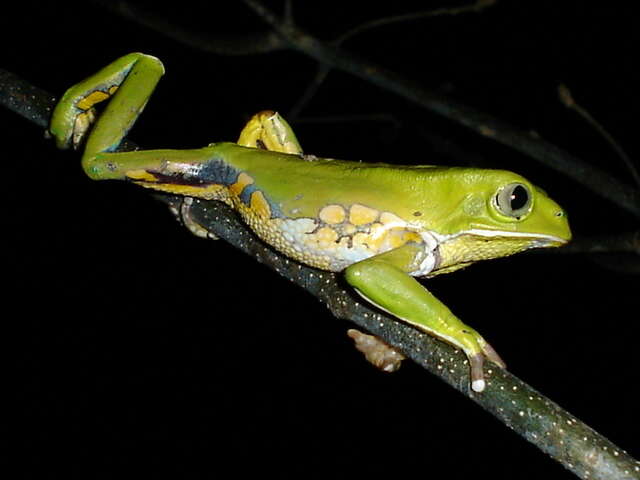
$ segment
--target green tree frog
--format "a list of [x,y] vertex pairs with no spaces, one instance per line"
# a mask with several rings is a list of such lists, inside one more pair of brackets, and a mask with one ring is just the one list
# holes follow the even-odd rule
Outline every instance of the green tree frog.
[[[237,142],[212,143],[200,149],[114,152],[136,120],[165,70],[157,58],[137,52],[120,58],[66,92],[53,112],[49,131],[60,148],[77,147],[86,140],[82,161],[83,170],[94,180],[118,179],[172,194],[221,201],[233,207],[258,237],[286,256],[316,268],[343,273],[348,284],[367,301],[407,323],[463,350],[470,363],[471,388],[478,393],[485,389],[483,366],[485,358],[504,368],[503,361],[483,337],[459,319],[415,279],[458,270],[477,261],[506,256],[532,248],[561,246],[572,238],[565,212],[551,198],[520,175],[508,171],[471,168],[370,164],[305,155],[289,125],[275,112],[266,111],[256,114],[243,129]],[[101,115],[95,113],[94,104],[110,99]]]

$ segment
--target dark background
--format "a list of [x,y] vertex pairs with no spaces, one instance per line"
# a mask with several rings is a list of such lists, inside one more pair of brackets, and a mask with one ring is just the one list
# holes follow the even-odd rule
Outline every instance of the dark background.
[[[18,458],[25,478],[44,469],[50,477],[117,478],[125,472],[147,477],[163,471],[177,478],[233,477],[254,472],[279,478],[418,476],[446,475],[450,478],[574,478],[571,474],[466,399],[415,365],[407,364],[395,375],[382,375],[365,363],[344,334],[349,322],[337,321],[312,297],[223,242],[204,241],[189,235],[147,191],[123,183],[91,182],[81,172],[78,153],[58,152],[39,130],[5,110],[0,110],[4,194],[5,282],[2,346],[9,358],[1,367],[7,380],[4,394],[15,406],[4,410],[10,458]],[[556,88],[562,81],[635,158],[637,154],[637,29],[630,2],[520,2],[505,2],[483,13],[410,22],[373,30],[348,42],[344,48],[524,129],[533,131],[630,184],[631,178],[611,149],[581,120],[557,101]],[[429,287],[464,320],[481,331],[507,361],[510,370],[620,446],[638,456],[638,341],[638,277],[601,266],[637,264],[637,258],[542,253],[489,262],[429,282]],[[225,58],[194,50],[89,3],[20,1],[4,7],[0,19],[3,67],[56,94],[124,53],[141,51],[161,57],[168,71],[130,137],[145,148],[190,148],[236,137],[247,117],[260,109],[276,109],[286,115],[315,73],[315,61],[295,52]],[[568,211],[576,238],[637,230],[637,220],[574,182],[505,147],[496,144],[359,79],[335,71],[293,124],[305,151],[321,156],[403,163],[473,164],[519,171],[544,188]],[[301,27],[326,40],[361,22],[382,16],[460,4],[456,2],[392,2],[345,9],[346,1],[294,2],[294,16]],[[147,1],[147,7],[182,26],[216,33],[254,31],[265,27],[241,2],[181,2],[159,6]]]

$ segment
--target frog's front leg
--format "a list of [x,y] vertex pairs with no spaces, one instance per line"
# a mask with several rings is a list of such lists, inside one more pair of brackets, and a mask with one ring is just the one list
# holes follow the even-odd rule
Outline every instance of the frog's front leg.
[[348,267],[345,271],[346,280],[362,296],[370,302],[407,323],[462,349],[468,358],[471,366],[471,386],[474,391],[481,392],[485,387],[483,365],[485,357],[504,368],[504,363],[489,344],[475,331],[459,320],[450,310],[419,283],[409,272],[417,271],[426,254],[422,245],[411,242],[401,247],[356,263]]

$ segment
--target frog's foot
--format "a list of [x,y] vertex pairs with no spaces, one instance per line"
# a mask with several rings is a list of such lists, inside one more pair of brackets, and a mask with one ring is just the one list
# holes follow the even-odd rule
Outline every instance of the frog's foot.
[[506,364],[504,362],[490,344],[480,336],[478,335],[477,339],[482,351],[468,356],[470,364],[471,386],[475,392],[480,392],[484,391],[486,385],[483,368],[485,358],[502,368],[506,368]]
[[70,127],[67,131],[56,133],[49,129],[45,130],[45,138],[55,138],[57,143],[58,148],[66,149],[71,147],[75,150],[79,149],[89,131],[97,118],[97,113],[94,107],[90,107],[85,110],[80,110],[75,116]]
[[92,106],[86,110],[78,114],[75,119],[71,136],[71,145],[74,150],[77,150],[80,146],[91,128],[97,117],[96,111]]
[[479,343],[483,351],[485,357],[500,367],[506,370],[506,365],[505,363],[493,348],[484,338],[480,337],[479,339]]
[[389,345],[379,338],[374,336],[365,334],[355,329],[349,329],[347,332],[348,336],[354,340],[356,348],[365,355],[366,360],[382,371],[387,372],[393,372],[399,369],[402,361],[406,358],[403,354]]
[[191,197],[184,197],[181,202],[179,208],[174,207],[170,207],[172,212],[180,223],[184,226],[193,234],[201,238],[208,239],[217,240],[218,237],[192,218],[191,211],[194,199]]
[[266,110],[257,113],[252,117],[243,129],[237,142],[239,145],[253,148],[257,148],[284,153],[302,155],[302,149],[293,131],[285,119],[276,112],[270,110]]
[[468,357],[470,364],[471,384],[472,390],[479,393],[483,391],[486,386],[486,382],[484,378],[483,365],[484,367],[484,356],[482,353],[478,353]]

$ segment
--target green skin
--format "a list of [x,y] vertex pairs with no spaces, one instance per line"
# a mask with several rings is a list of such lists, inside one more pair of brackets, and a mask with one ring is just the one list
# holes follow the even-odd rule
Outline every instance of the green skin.
[[[269,205],[270,217],[255,221],[262,224],[301,219],[318,219],[322,207],[361,205],[379,212],[390,212],[404,221],[403,228],[418,238],[346,263],[344,270],[346,281],[367,300],[405,322],[461,348],[470,360],[472,390],[479,392],[485,388],[483,361],[487,358],[503,368],[504,363],[486,341],[475,331],[464,324],[414,278],[450,272],[479,260],[505,256],[531,248],[560,246],[570,240],[571,234],[564,211],[542,191],[520,176],[509,171],[425,166],[419,167],[361,163],[305,156],[288,124],[276,114],[256,115],[245,128],[238,143],[217,143],[195,150],[157,150],[113,153],[138,117],[164,71],[161,61],[148,55],[133,53],[121,58],[67,91],[53,113],[49,131],[60,148],[76,147],[87,137],[81,164],[88,176],[95,180],[128,179],[147,187],[179,194],[226,201],[246,216],[254,207],[247,199],[230,201],[226,192],[242,172],[252,179],[251,191],[260,191]],[[247,222],[264,239],[286,254],[289,250],[276,242],[255,223]],[[98,119],[93,113],[92,104],[112,98]],[[326,257],[334,255],[332,248],[326,250]]]

